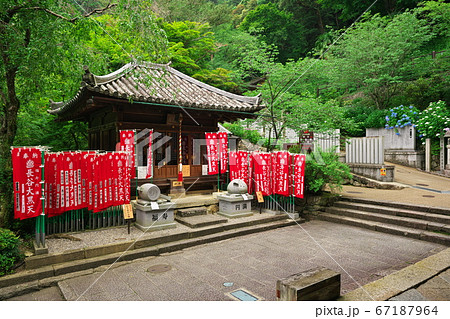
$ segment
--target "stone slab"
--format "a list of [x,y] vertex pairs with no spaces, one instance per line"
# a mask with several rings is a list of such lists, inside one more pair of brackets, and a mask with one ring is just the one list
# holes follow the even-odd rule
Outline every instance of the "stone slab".
[[127,241],[129,242],[125,242],[107,245],[93,247],[85,248],[85,257],[83,258],[91,258],[106,255],[115,253],[122,252],[128,249],[133,249],[133,241]]
[[26,269],[34,269],[45,266],[61,263],[69,261],[83,259],[85,254],[84,249],[77,249],[58,254],[52,254],[33,256],[29,257],[25,259],[25,265]]
[[176,216],[184,217],[188,217],[200,215],[206,215],[207,213],[207,208],[204,206],[200,206],[198,207],[193,207],[181,209],[178,209],[176,213]]
[[403,269],[378,280],[365,285],[362,287],[348,293],[341,297],[339,300],[348,301],[376,300],[381,301],[387,300],[408,290],[413,288],[431,278],[449,266],[450,256],[450,248],[447,249]]
[[253,212],[249,211],[251,212],[234,213],[228,213],[219,211],[218,214],[224,216],[228,218],[234,218],[247,217],[253,215]]
[[136,224],[135,226],[140,230],[144,232],[154,231],[158,231],[166,229],[176,228],[177,224],[174,222],[171,223],[167,223],[150,226],[146,227],[141,225],[137,223]]
[[176,221],[187,226],[191,228],[197,228],[210,226],[228,222],[228,219],[215,215],[197,215],[195,216],[186,217],[176,216],[175,219]]
[[388,300],[393,301],[425,301],[427,300],[420,292],[415,289],[410,289]]
[[340,274],[324,267],[317,267],[282,279],[277,281],[276,287],[277,291],[277,299],[283,301],[325,301],[336,300],[340,295]]
[[41,279],[55,275],[52,266],[47,266],[39,269],[34,269],[0,277],[0,288],[16,285]]

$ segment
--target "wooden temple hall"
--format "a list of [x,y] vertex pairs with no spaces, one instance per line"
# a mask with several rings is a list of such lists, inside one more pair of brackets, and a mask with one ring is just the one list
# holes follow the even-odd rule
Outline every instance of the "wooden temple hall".
[[[205,132],[217,132],[219,122],[229,122],[244,118],[255,117],[253,113],[262,109],[259,96],[250,97],[233,94],[203,83],[176,70],[168,65],[145,63],[129,63],[113,73],[101,76],[92,74],[86,66],[80,89],[73,98],[66,102],[51,102],[48,112],[57,116],[57,120],[62,121],[74,120],[88,122],[89,149],[111,151],[115,150],[119,142],[119,130],[136,130],[138,166],[147,166],[148,138],[149,129],[153,129],[153,182],[165,191],[172,186],[178,175],[178,165],[181,158],[183,166],[183,179],[185,188],[196,181],[192,189],[210,189],[217,184],[217,176],[206,175],[204,165],[207,164],[205,139]],[[151,181],[138,176],[138,185]],[[181,140],[181,157],[179,153]],[[181,139],[178,138],[181,130]],[[132,185],[137,185],[134,180]]]

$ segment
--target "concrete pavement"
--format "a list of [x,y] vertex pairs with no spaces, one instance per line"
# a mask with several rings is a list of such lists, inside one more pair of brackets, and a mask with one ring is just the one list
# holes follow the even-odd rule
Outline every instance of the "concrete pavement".
[[450,208],[450,178],[431,174],[412,168],[396,164],[386,163],[386,165],[395,165],[395,182],[402,184],[406,187],[399,190],[377,189],[361,187],[357,187],[349,185],[344,185],[341,194],[348,197],[364,198],[376,200],[380,200],[430,206]]
[[[244,289],[253,295],[265,300],[275,300],[275,285],[277,279],[318,266],[328,267],[342,274],[342,294],[346,293],[368,283],[393,273],[440,251],[446,248],[440,245],[348,226],[319,221],[312,221],[300,226],[292,226],[195,247],[177,252],[116,265],[104,274],[105,265],[92,274],[62,281],[58,283],[65,298],[69,300],[144,300],[232,300],[227,294],[237,289]],[[39,298],[35,294],[13,298],[13,300],[29,300]]]

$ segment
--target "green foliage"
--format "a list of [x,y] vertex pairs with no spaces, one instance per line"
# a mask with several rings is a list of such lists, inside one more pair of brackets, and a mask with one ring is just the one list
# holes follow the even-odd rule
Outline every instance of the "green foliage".
[[364,122],[364,128],[380,128],[384,126],[385,124],[385,117],[388,113],[388,110],[384,110],[374,109],[368,116]]
[[266,3],[258,6],[253,10],[248,13],[240,25],[241,29],[246,31],[252,35],[257,36],[260,40],[269,45],[274,45],[279,51],[278,60],[283,63],[291,59],[295,59],[306,53],[306,49],[303,45],[304,41],[304,31],[299,24],[295,23],[292,18],[292,14],[282,10],[278,9],[276,5],[272,3]]
[[221,1],[197,0],[179,0],[175,1],[171,0],[155,0],[153,4],[153,11],[160,17],[169,22],[182,21],[195,21],[201,23],[208,23],[213,26],[215,26],[226,23],[232,20],[232,7],[228,4]]
[[215,41],[209,24],[202,24],[197,22],[187,21],[181,21],[183,22],[162,23],[162,27],[166,33],[169,43],[169,51],[173,66],[175,68],[185,73],[191,75],[202,67],[204,67],[209,57],[215,50]]
[[223,68],[233,70],[232,76],[235,82],[252,81],[257,80],[262,78],[266,70],[266,66],[272,62],[273,58],[272,52],[274,51],[273,47],[270,47],[260,41],[255,37],[241,30],[234,28],[229,24],[214,28],[215,36],[218,48],[209,64],[210,68]]
[[417,123],[417,131],[420,135],[419,136],[424,143],[425,139],[429,138],[433,140],[437,140],[445,134],[450,127],[450,111],[446,105],[444,101],[439,101],[430,103],[429,107],[419,114],[420,117]]
[[212,70],[203,69],[193,75],[193,77],[202,82],[207,83],[213,86],[227,91],[234,92],[238,91],[238,85],[230,79],[230,75],[231,71],[221,68],[216,69],[211,71]]
[[332,49],[329,58],[335,68],[333,75],[335,83],[342,88],[354,90],[361,89],[371,100],[376,107],[381,109],[387,107],[395,95],[399,93],[400,83],[412,79],[414,67],[411,60],[419,49],[433,37],[433,33],[424,20],[419,20],[413,12],[406,12],[390,18],[377,15],[372,17],[366,16],[364,20],[356,24],[354,28],[348,30]]
[[415,126],[418,120],[419,116],[419,110],[413,106],[405,106],[401,105],[390,109],[388,113],[385,117],[386,122],[384,127],[387,129],[394,129],[398,133],[398,128],[402,128],[406,126]]
[[13,232],[7,229],[0,228],[0,276],[2,276],[11,273],[14,266],[16,262],[17,262],[23,258],[23,256],[19,250],[19,246],[20,242],[19,237],[15,236]]
[[[324,190],[327,185],[332,191],[343,189],[342,186],[348,179],[349,181],[352,177],[349,166],[339,161],[339,157],[337,153],[333,152],[325,152],[319,149],[311,153],[306,155],[305,172],[305,177],[306,191],[316,194]],[[300,147],[291,147],[288,151],[295,153],[300,152]]]
[[[242,125],[241,121],[237,121],[233,123],[224,123],[224,127],[228,129],[230,131],[235,135],[248,140],[253,144],[265,144],[264,140],[257,130],[252,130]],[[263,141],[263,143],[260,142]]]
[[95,18],[96,24],[89,32],[89,38],[85,44],[91,51],[94,55],[96,59],[101,59],[106,62],[108,71],[115,71],[127,63],[135,59],[141,61],[160,61],[164,62],[163,53],[166,49],[167,43],[164,32],[157,24],[154,15],[148,9],[138,8],[147,13],[146,22],[141,25],[137,25],[137,23],[126,23],[122,20],[124,16],[107,14]]

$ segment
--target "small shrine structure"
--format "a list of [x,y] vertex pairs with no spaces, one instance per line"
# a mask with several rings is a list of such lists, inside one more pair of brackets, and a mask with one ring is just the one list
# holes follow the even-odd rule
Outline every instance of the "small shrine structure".
[[81,86],[73,98],[65,102],[51,102],[48,112],[56,116],[58,121],[82,121],[88,123],[88,149],[110,151],[116,150],[121,130],[137,130],[136,151],[138,167],[147,165],[148,139],[148,130],[153,129],[153,180],[138,177],[138,181],[132,181],[132,185],[139,185],[149,182],[156,184],[163,190],[167,190],[177,179],[180,160],[183,168],[183,186],[193,186],[192,189],[207,189],[217,184],[217,176],[207,175],[204,164],[207,164],[205,137],[205,132],[217,132],[219,122],[230,122],[239,119],[257,117],[254,113],[262,109],[260,96],[251,97],[234,94],[208,85],[180,72],[166,64],[140,63],[129,63],[113,73],[101,76],[92,74],[87,66],[82,79]]

